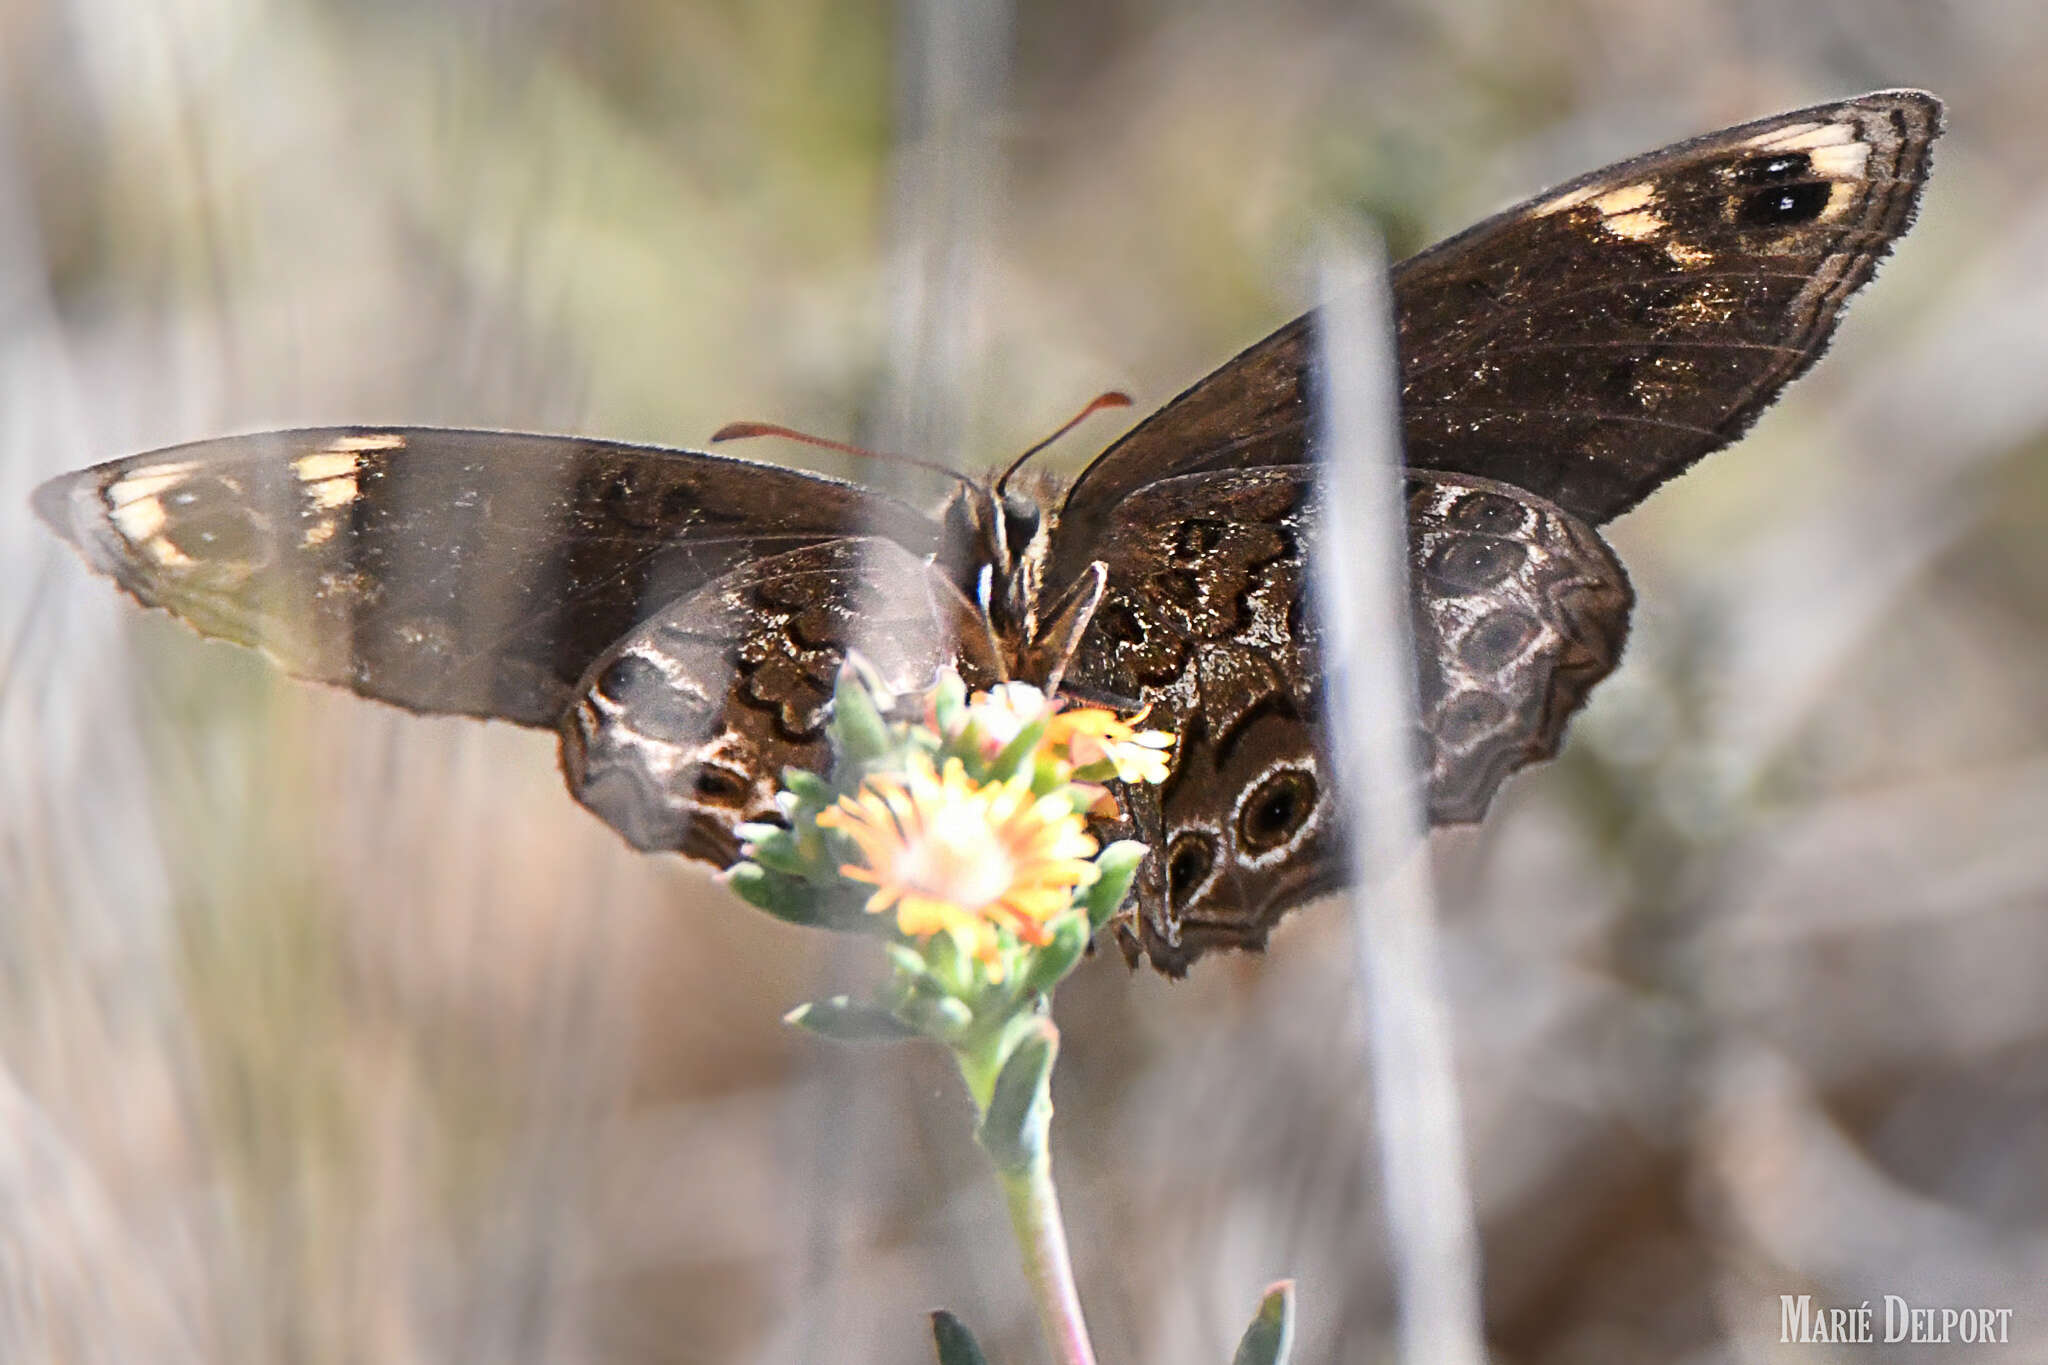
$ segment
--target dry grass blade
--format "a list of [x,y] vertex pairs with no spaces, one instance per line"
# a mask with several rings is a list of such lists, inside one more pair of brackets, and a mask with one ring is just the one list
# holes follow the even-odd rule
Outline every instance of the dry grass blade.
[[1400,1358],[1409,1365],[1476,1365],[1485,1359],[1478,1293],[1477,1230],[1468,1189],[1446,1004],[1439,982],[1434,901],[1409,737],[1414,733],[1414,671],[1408,619],[1395,358],[1382,251],[1333,241],[1322,261],[1323,534],[1316,583],[1329,642],[1326,680],[1331,738],[1351,828],[1354,922],[1400,1312]]

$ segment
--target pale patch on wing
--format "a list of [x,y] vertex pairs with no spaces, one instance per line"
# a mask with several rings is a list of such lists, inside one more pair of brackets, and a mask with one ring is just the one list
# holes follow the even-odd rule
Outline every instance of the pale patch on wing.
[[1536,206],[1532,212],[1533,217],[1542,217],[1574,208],[1590,200],[1598,191],[1598,186],[1585,186],[1557,196]]
[[162,503],[162,495],[188,480],[200,465],[193,461],[177,461],[145,468],[111,482],[101,494],[112,527],[131,547],[165,567],[184,568],[195,562],[164,534],[171,520]]
[[1656,188],[1652,183],[1645,181],[1623,186],[1593,198],[1591,202],[1604,216],[1610,217],[1631,215],[1655,203],[1658,196]]
[[1654,209],[1660,199],[1658,189],[1651,181],[1638,181],[1596,194],[1591,187],[1559,198],[1539,211],[1547,213],[1585,203],[1601,215],[1599,226],[1610,235],[1632,241],[1652,240],[1667,230],[1669,223]]
[[1589,203],[1604,216],[1633,213],[1655,202],[1657,192],[1653,182],[1641,181],[1604,191],[1598,184],[1586,185],[1559,195],[1536,206],[1530,213],[1536,218],[1575,208]]
[[107,486],[103,497],[111,510],[145,499],[154,499],[157,495],[189,477],[200,466],[194,461],[177,461],[158,465],[149,466],[115,480]]
[[1602,218],[1601,227],[1611,235],[1634,241],[1653,240],[1667,228],[1666,221],[1657,214],[1644,210]]
[[1771,130],[1747,141],[1743,146],[1778,151],[1805,151],[1858,142],[1857,131],[1853,122],[1814,122],[1797,124]]
[[1714,258],[1712,252],[1689,245],[1674,238],[1665,244],[1664,250],[1667,258],[1684,269],[1698,269],[1710,263]]
[[338,454],[342,454],[405,449],[408,440],[402,433],[388,432],[345,436],[332,441],[323,449]]
[[315,508],[323,511],[336,509],[349,505],[358,495],[358,485],[356,477],[352,474],[328,478],[316,483],[309,483],[305,491],[308,498]]
[[[358,449],[389,448],[364,444],[377,438],[344,438],[328,448],[301,456],[291,462],[294,472],[301,481],[312,514],[335,512],[351,504],[359,495],[358,472],[362,462]],[[326,517],[306,532],[303,543],[309,548],[325,542],[334,534],[335,518]],[[401,447],[403,438],[394,438]]]
[[1871,151],[1870,145],[1859,141],[1821,147],[1809,151],[1809,164],[1814,172],[1828,178],[1860,180],[1865,174]]
[[115,505],[110,509],[109,518],[123,538],[133,545],[140,545],[156,537],[166,524],[167,518],[159,499],[153,495]]
[[1858,201],[1856,182],[1836,181],[1830,185],[1829,199],[1817,216],[1817,221],[1832,221],[1840,217]]
[[301,481],[315,483],[343,476],[353,476],[360,464],[359,456],[354,451],[329,449],[303,455],[292,461],[292,468]]

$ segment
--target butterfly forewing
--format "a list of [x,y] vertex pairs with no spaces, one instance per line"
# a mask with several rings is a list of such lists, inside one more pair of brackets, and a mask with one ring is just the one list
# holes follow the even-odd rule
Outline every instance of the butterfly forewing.
[[1734,440],[1826,348],[1844,304],[1911,221],[1939,120],[1939,103],[1919,92],[1891,92],[1793,113],[1699,138],[1585,177],[1432,248],[1401,266],[1395,277],[1403,376],[1404,443],[1410,465],[1495,478],[1540,494],[1596,525],[1624,512],[1705,454]]
[[[1392,269],[1408,464],[1499,479],[1539,493],[1596,526],[1620,513],[1702,456],[1732,440],[1824,350],[1842,307],[1911,222],[1942,110],[1938,100],[1921,91],[1886,91],[1801,110],[1704,136],[1598,171],[1488,219]],[[1150,481],[1183,473],[1310,460],[1314,314],[1306,315],[1259,342],[1138,425],[1087,468],[1068,496],[1053,557],[1056,578],[1076,572],[1122,498]]]
[[554,726],[591,662],[646,616],[745,562],[846,535],[882,535],[921,555],[937,546],[937,529],[921,515],[881,495],[820,476],[711,455],[576,438],[437,429],[344,428],[280,432],[197,443],[111,463],[51,482],[36,497],[42,515],[144,604],[167,608],[207,634],[262,648],[289,672],[412,708]]

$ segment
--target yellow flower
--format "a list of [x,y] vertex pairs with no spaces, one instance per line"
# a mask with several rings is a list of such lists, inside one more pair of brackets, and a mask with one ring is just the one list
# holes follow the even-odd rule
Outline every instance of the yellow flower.
[[1046,744],[1057,750],[1063,746],[1075,769],[1087,769],[1107,761],[1121,782],[1160,784],[1167,779],[1173,739],[1170,734],[1154,730],[1138,731],[1134,724],[1144,716],[1142,712],[1128,723],[1105,709],[1083,708],[1057,713],[1047,727]]
[[911,754],[908,773],[870,776],[857,795],[845,797],[818,817],[818,825],[843,831],[860,849],[863,862],[841,866],[841,875],[877,886],[865,908],[872,914],[894,909],[901,932],[920,939],[946,929],[981,962],[999,968],[999,925],[1031,944],[1046,942],[1045,923],[1071,906],[1074,888],[1094,882],[1096,843],[1065,796],[1033,797],[1026,774],[1005,783],[979,784],[968,778],[959,759],[948,759],[942,775],[925,754]]

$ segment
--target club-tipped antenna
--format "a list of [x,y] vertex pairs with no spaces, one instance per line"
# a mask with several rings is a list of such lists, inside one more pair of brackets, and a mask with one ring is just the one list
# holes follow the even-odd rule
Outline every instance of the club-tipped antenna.
[[934,461],[896,453],[876,451],[849,443],[814,435],[777,424],[752,421],[727,423],[708,438],[712,443],[760,437],[776,437],[815,447],[876,461],[892,463],[928,470],[970,486],[974,483],[969,477]]
[[1000,500],[1005,493],[1007,482],[1028,460],[1066,435],[1086,419],[1101,410],[1131,406],[1133,401],[1129,395],[1119,391],[1108,391],[1097,396],[1051,434],[1031,446],[1015,458],[996,480],[994,487],[996,497]]

